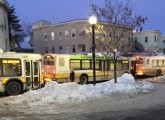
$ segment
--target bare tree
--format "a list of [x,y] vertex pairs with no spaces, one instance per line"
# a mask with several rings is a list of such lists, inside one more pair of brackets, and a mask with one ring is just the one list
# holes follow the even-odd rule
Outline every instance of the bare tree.
[[115,83],[117,83],[116,74],[116,63],[117,59],[116,52],[117,51],[121,53],[126,52],[131,52],[132,40],[132,32],[134,28],[141,26],[147,19],[146,17],[142,17],[141,15],[137,16],[137,15],[133,13],[133,9],[131,6],[130,1],[127,1],[123,2],[123,0],[105,0],[105,2],[104,6],[99,7],[99,5],[95,4],[91,4],[92,14],[96,15],[99,21],[105,21],[103,22],[99,22],[96,26],[96,44],[99,44],[97,45],[96,46],[97,50],[101,52],[105,51],[106,52],[110,52],[114,53],[114,77]]
[[32,24],[30,23],[23,22],[23,26],[22,24],[24,34],[27,36],[31,36],[32,32]]
[[33,46],[33,42],[32,29],[32,24],[28,22],[23,22],[23,26],[22,24],[23,29],[23,33],[22,33],[24,37],[25,37],[29,36],[30,38],[29,44],[32,46]]

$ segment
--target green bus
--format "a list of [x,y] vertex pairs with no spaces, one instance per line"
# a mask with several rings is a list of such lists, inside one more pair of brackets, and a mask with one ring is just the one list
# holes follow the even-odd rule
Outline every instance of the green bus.
[[[91,55],[78,55],[60,54],[47,54],[43,56],[43,64],[42,69],[44,78],[46,81],[53,80],[54,80],[58,82],[67,82],[71,81],[69,80],[70,70],[73,69],[74,69],[75,75],[75,82],[83,84],[94,81],[93,80],[93,60]],[[95,63],[96,77],[96,81],[110,80],[111,79],[114,77],[114,61],[113,57],[97,56],[96,55]],[[119,57],[117,61],[117,76],[120,76],[124,74],[124,73],[128,73],[130,72],[130,68],[129,59],[125,57]]]

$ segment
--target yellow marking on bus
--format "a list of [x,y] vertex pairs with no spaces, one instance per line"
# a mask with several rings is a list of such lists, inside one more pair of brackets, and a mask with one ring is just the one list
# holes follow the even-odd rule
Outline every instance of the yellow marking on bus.
[[[6,84],[8,81],[9,80],[13,78],[3,78],[2,80],[2,84]],[[15,79],[19,79],[22,83],[26,83],[26,78],[22,77],[18,78]]]

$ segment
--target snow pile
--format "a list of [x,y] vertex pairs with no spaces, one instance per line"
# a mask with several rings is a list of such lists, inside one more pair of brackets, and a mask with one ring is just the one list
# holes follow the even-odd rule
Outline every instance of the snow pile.
[[124,93],[133,94],[133,95],[138,93],[141,92],[148,92],[154,88],[153,84],[150,83],[145,81],[137,82],[135,82],[135,79],[129,74],[125,74],[121,77],[117,78],[118,82],[117,84],[113,82],[113,80],[107,82],[99,83],[94,86],[93,84],[84,85],[80,85],[74,82],[70,83],[59,84],[56,82],[52,82],[47,84],[44,88],[37,90],[32,90],[22,95],[12,97],[13,100],[12,103],[19,103],[31,105],[41,105],[54,102],[62,103],[77,102],[83,102],[81,101],[92,99],[97,97],[101,97],[105,95],[111,96],[112,94],[119,93],[123,94]]
[[24,38],[23,42],[20,42],[20,47],[23,48],[31,48],[30,43],[29,45],[30,37],[31,36],[28,36]]

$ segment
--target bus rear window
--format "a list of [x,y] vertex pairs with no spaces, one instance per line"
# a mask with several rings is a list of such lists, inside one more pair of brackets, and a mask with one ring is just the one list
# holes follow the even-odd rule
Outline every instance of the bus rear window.
[[65,59],[63,58],[59,58],[59,66],[65,66]]
[[43,63],[43,65],[54,65],[54,60],[44,60]]

